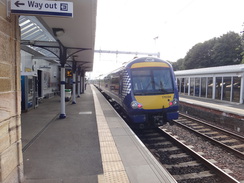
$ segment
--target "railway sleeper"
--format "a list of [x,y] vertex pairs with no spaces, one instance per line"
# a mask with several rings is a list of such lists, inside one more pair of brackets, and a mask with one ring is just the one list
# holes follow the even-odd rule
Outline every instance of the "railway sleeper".
[[195,126],[193,127],[195,130],[199,130],[205,128],[202,126]]
[[228,139],[226,140],[220,140],[222,144],[223,143],[234,143],[239,141],[235,139]]
[[184,162],[185,163],[180,163],[176,165],[171,165],[163,164],[163,166],[167,169],[169,169],[173,167],[180,168],[182,168],[192,166],[199,166],[200,164],[196,161],[191,161],[186,163]]
[[170,147],[168,148],[159,148],[158,151],[166,152],[171,151],[177,151],[181,149],[177,147]]
[[238,144],[240,145],[236,145],[230,146],[235,149],[244,148],[244,144]]
[[204,132],[204,134],[209,135],[215,135],[220,133],[215,131],[214,131],[210,131],[208,132]]
[[168,145],[174,145],[172,143],[168,141],[163,141],[165,142],[160,142],[153,144],[156,148],[157,147]]
[[165,138],[163,137],[153,137],[151,138],[150,139],[150,140],[155,141],[165,141]]
[[212,130],[207,128],[203,128],[205,129],[197,130],[202,133],[212,132]]
[[191,126],[199,126],[199,123],[193,123],[192,121],[188,121],[184,123]]
[[174,154],[169,156],[170,159],[174,159],[181,158],[189,157],[190,156],[185,153],[181,153],[179,154]]
[[220,135],[213,137],[216,139],[223,139],[230,138],[228,136],[224,135]]
[[194,173],[187,174],[181,175],[173,175],[176,180],[178,181],[192,179],[200,179],[206,177],[214,177],[214,174],[210,173],[210,171],[202,171],[204,172]]

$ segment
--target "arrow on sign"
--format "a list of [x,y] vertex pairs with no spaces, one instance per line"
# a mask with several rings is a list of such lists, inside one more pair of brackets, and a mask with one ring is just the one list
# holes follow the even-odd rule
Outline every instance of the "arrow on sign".
[[25,3],[21,3],[18,1],[16,1],[15,4],[18,8],[20,5],[25,5]]

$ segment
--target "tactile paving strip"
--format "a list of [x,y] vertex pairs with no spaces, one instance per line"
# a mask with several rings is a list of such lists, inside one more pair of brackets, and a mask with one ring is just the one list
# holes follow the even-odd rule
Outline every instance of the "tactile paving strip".
[[98,175],[98,182],[101,183],[128,183],[130,182],[127,175],[124,167],[119,154],[115,143],[112,136],[105,117],[102,110],[96,94],[93,87],[92,86],[92,90],[94,98],[96,114],[96,116],[98,128],[99,139],[101,151],[102,161],[104,173],[103,175]]

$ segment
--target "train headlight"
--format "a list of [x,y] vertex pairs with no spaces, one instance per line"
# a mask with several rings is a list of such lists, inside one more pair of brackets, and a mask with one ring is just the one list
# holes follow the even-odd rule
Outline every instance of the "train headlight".
[[175,106],[179,104],[179,103],[178,99],[174,98],[173,100],[169,102],[169,106]]
[[142,104],[141,104],[136,101],[132,101],[131,103],[131,107],[134,109],[141,109],[143,107]]

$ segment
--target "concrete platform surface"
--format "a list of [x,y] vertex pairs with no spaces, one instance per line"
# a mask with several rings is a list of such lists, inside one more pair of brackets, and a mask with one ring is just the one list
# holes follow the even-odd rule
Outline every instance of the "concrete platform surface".
[[120,183],[125,183],[129,182],[134,183],[165,183],[176,182],[172,177],[157,161],[118,115],[97,89],[89,84],[86,91],[77,100],[77,104],[66,103],[66,119],[58,119],[60,106],[59,97],[55,97],[51,99],[45,99],[43,103],[38,106],[38,108],[22,114],[22,132],[24,169],[25,183]]

